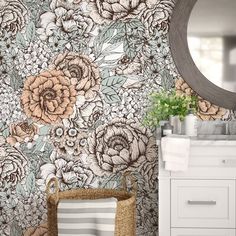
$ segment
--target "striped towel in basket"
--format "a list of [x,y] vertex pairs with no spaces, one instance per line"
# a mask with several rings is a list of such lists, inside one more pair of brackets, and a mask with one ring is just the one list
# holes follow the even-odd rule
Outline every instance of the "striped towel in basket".
[[87,200],[76,200],[68,199],[60,200],[58,206],[57,219],[58,217],[58,236],[114,236],[115,226],[115,219],[117,203],[117,198],[105,198],[107,199]]

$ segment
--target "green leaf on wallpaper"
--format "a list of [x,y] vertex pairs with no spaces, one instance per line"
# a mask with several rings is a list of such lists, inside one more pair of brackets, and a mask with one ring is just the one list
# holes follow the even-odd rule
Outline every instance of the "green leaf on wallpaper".
[[125,34],[123,33],[118,33],[115,35],[114,36],[109,42],[111,44],[117,43],[118,42],[122,42],[124,38]]
[[33,172],[32,172],[27,176],[26,181],[26,186],[27,190],[29,193],[33,193],[35,190],[35,176]]
[[27,43],[22,33],[20,32],[18,32],[16,36],[16,43],[19,48],[23,48],[24,49],[27,45]]
[[17,222],[13,222],[10,226],[10,236],[22,236],[23,234],[22,228],[19,226]]
[[101,78],[105,79],[106,78],[110,76],[110,70],[106,68],[102,70],[101,73]]
[[118,42],[114,43],[108,46],[103,50],[102,50],[101,54],[102,52],[103,55],[108,54],[108,55],[112,53],[111,51],[112,51],[117,48],[123,43],[121,42]]
[[23,83],[22,79],[19,75],[14,69],[11,74],[10,72],[10,86],[16,91],[20,89],[22,86],[23,88]]
[[35,26],[34,22],[31,22],[27,25],[26,30],[26,37],[29,42],[32,42],[34,40],[36,32]]
[[104,86],[106,87],[102,87],[102,92],[104,96],[105,102],[106,102],[110,104],[117,103],[121,101],[120,97],[119,96],[115,90],[116,89],[110,88],[112,87],[108,87]]
[[27,196],[27,195],[24,188],[23,187],[19,182],[16,186],[16,192],[17,196],[23,198]]
[[102,86],[107,87],[111,87],[116,89],[120,88],[126,81],[128,79],[124,76],[118,75],[113,75],[115,76],[111,76],[106,78],[102,80]]
[[124,49],[125,54],[131,59],[133,59],[136,55],[137,54],[136,47],[134,44],[126,40],[125,39],[123,47]]
[[46,126],[46,125],[42,127],[39,129],[39,135],[44,136],[48,134],[50,129],[50,126]]
[[10,135],[10,131],[9,128],[5,128],[2,133],[3,137],[6,138]]

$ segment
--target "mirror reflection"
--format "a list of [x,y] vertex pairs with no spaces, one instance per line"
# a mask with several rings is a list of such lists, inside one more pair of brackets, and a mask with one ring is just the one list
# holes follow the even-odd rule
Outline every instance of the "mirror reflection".
[[188,25],[188,44],[191,55],[196,65],[203,75],[213,83],[220,87],[229,91],[236,92],[236,0],[198,0],[191,13]]

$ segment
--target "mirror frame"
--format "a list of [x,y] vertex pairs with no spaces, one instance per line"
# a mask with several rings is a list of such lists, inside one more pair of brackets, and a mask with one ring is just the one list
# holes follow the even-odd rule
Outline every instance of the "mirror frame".
[[215,105],[220,106],[227,109],[236,110],[236,93],[228,91],[219,87],[213,83],[208,80],[199,70],[195,64],[190,53],[188,45],[187,36],[187,31],[189,19],[193,8],[197,0],[177,0],[175,6],[171,19],[170,23],[169,40],[170,45],[170,49],[173,59],[178,71],[181,76],[194,91],[204,99],[208,100]]

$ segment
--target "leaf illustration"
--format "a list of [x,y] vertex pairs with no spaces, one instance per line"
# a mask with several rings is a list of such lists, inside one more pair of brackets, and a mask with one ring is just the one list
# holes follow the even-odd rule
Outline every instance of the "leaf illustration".
[[113,52],[110,52],[117,48],[123,43],[121,42],[117,42],[115,43],[114,43],[105,48],[102,52],[103,56],[105,54],[109,54]]
[[111,87],[116,89],[120,88],[126,81],[128,79],[124,76],[120,76],[116,75],[115,76],[111,76],[106,78],[102,80],[102,85],[105,87]]
[[31,193],[35,191],[35,177],[34,173],[31,172],[27,177],[26,180],[26,187],[28,192]]
[[31,22],[27,25],[26,30],[26,37],[29,42],[32,42],[34,40],[36,31],[35,28],[34,22]]
[[27,194],[26,194],[25,190],[21,184],[20,183],[16,185],[16,192],[18,196],[18,197],[22,197],[22,198],[26,197]]
[[17,73],[14,69],[13,71],[10,75],[10,86],[16,91],[22,87],[23,87],[23,83],[22,79]]
[[16,42],[17,46],[24,49],[27,45],[27,43],[22,33],[18,32],[16,36]]
[[102,92],[104,96],[106,102],[110,104],[117,103],[121,101],[120,97],[119,96],[115,90],[113,88],[109,87],[103,87],[102,90]]

